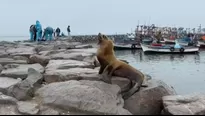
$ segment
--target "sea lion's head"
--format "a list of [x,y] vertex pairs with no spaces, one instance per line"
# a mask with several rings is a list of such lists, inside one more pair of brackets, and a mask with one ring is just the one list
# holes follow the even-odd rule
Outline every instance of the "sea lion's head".
[[98,44],[101,44],[109,40],[107,36],[103,34],[99,33],[97,39],[98,37]]

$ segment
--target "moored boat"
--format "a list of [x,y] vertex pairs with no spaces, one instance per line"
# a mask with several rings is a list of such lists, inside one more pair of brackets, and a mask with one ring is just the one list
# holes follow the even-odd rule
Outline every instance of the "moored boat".
[[122,50],[135,49],[141,49],[141,46],[137,44],[121,44],[117,43],[119,44],[114,44],[114,49],[117,50]]
[[151,52],[166,53],[195,53],[199,51],[199,47],[195,46],[183,46],[180,48],[174,48],[174,45],[149,45],[141,44],[141,45],[143,52]]
[[199,44],[200,48],[205,48],[205,41],[198,41],[198,46]]

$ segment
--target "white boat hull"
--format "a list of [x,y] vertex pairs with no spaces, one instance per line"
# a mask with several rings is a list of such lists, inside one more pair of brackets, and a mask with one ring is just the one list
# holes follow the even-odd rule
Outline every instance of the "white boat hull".
[[132,44],[114,44],[114,47],[117,49],[141,49],[142,48],[141,45],[135,45],[135,48],[132,48]]
[[[149,45],[145,45],[141,44],[141,45],[143,52],[153,52],[166,53],[181,53],[180,50],[181,49],[175,49],[173,52],[169,50],[171,49],[167,48],[164,48],[152,47]],[[184,53],[188,53],[197,52],[199,51],[199,47],[185,47],[184,49]]]

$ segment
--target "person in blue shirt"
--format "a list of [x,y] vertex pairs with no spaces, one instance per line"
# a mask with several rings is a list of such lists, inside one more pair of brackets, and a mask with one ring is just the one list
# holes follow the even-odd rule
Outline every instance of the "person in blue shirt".
[[54,31],[52,27],[47,27],[44,31],[44,33],[43,38],[45,35],[45,39],[46,41],[49,40],[51,41],[53,39],[53,35]]
[[36,31],[37,29],[36,36],[38,41],[41,41],[42,37],[42,27],[39,21],[37,19],[36,24]]
[[36,41],[36,33],[37,31],[34,24],[32,25],[31,25],[29,29],[30,35],[30,40],[32,41]]

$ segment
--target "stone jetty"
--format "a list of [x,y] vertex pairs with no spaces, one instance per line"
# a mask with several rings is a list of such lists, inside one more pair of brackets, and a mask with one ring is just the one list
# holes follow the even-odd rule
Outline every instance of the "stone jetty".
[[86,115],[90,114],[105,115],[133,115],[139,114],[146,115],[169,114],[204,114],[205,107],[202,107],[204,99],[203,95],[196,97],[188,97],[186,101],[181,97],[176,95],[174,89],[162,81],[151,78],[147,76],[145,83],[149,84],[147,88],[143,88],[125,101],[120,94],[121,88],[127,86],[130,82],[126,79],[115,76],[112,80],[113,84],[108,84],[99,80],[98,69],[99,71],[99,64],[96,58],[96,48],[89,44],[83,44],[79,42],[71,42],[68,40],[57,40],[59,41],[41,42],[0,42],[0,115],[15,115],[19,114],[24,115],[79,115],[81,114]]

